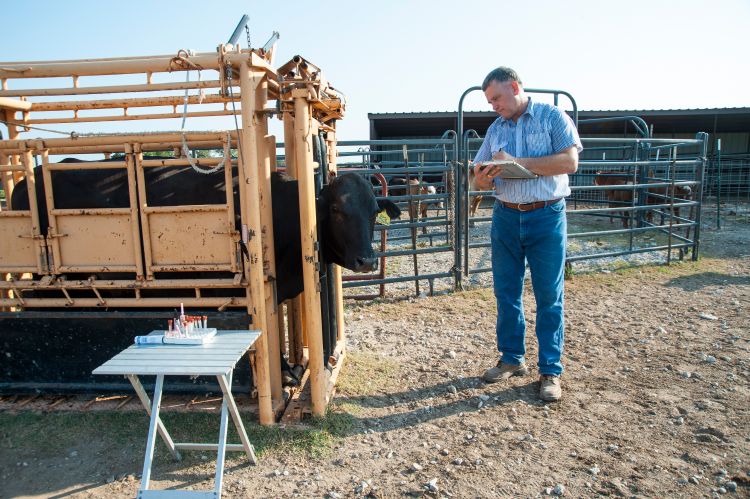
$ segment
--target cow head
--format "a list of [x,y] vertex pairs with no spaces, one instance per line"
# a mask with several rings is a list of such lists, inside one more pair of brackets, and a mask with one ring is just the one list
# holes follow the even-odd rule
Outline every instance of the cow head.
[[355,174],[344,174],[337,177],[322,189],[317,204],[317,215],[326,245],[323,249],[323,258],[326,263],[334,263],[356,272],[368,272],[377,269],[377,261],[372,247],[375,219],[378,213],[385,210],[390,218],[397,218],[400,214],[399,208],[390,200],[376,200],[369,182]]

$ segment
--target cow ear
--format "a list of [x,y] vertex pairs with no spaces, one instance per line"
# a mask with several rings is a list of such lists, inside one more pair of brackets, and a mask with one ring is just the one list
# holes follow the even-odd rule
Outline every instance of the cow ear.
[[393,218],[397,218],[401,215],[401,210],[391,201],[387,199],[382,199],[377,201],[379,211],[385,210],[389,217],[393,219]]

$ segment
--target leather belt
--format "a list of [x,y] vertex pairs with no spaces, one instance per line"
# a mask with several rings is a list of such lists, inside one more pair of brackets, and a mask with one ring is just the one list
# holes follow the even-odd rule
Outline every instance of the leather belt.
[[533,203],[515,203],[500,201],[505,207],[513,209],[519,211],[524,212],[531,211],[551,205],[556,203],[563,198],[558,198],[552,200],[532,202]]

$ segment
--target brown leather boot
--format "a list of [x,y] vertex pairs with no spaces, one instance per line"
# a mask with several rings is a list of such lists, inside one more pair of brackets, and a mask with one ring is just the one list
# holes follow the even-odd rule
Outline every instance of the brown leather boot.
[[525,363],[519,364],[512,364],[504,363],[500,360],[495,367],[490,368],[483,373],[482,378],[486,383],[494,383],[499,381],[506,380],[512,376],[523,376],[529,373]]
[[541,375],[540,380],[540,385],[539,396],[541,400],[550,402],[559,400],[561,397],[561,390],[560,377],[551,375]]

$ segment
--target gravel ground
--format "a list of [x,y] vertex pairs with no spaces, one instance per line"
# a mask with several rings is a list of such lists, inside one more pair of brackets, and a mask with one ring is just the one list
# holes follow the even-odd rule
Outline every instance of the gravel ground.
[[[330,416],[347,417],[351,425],[333,439],[329,450],[316,457],[268,451],[254,468],[235,456],[229,458],[224,489],[226,497],[536,497],[550,495],[573,497],[677,497],[750,496],[750,225],[741,221],[718,231],[704,226],[701,261],[656,266],[597,261],[600,268],[578,269],[566,285],[566,351],[562,401],[545,405],[537,400],[537,372],[501,384],[485,385],[478,376],[496,361],[494,299],[486,281],[478,279],[469,291],[417,298],[412,284],[394,288],[393,297],[372,302],[347,302],[346,315],[349,349]],[[60,455],[21,455],[17,448],[2,452],[0,497],[45,497],[67,495],[78,497],[133,497],[137,492],[143,447],[130,445],[103,455],[97,442],[84,442]],[[179,464],[157,461],[155,487],[211,488],[212,459]],[[534,329],[533,299],[528,289],[524,299],[530,333]],[[529,364],[536,359],[536,342],[532,333],[527,340]]]

